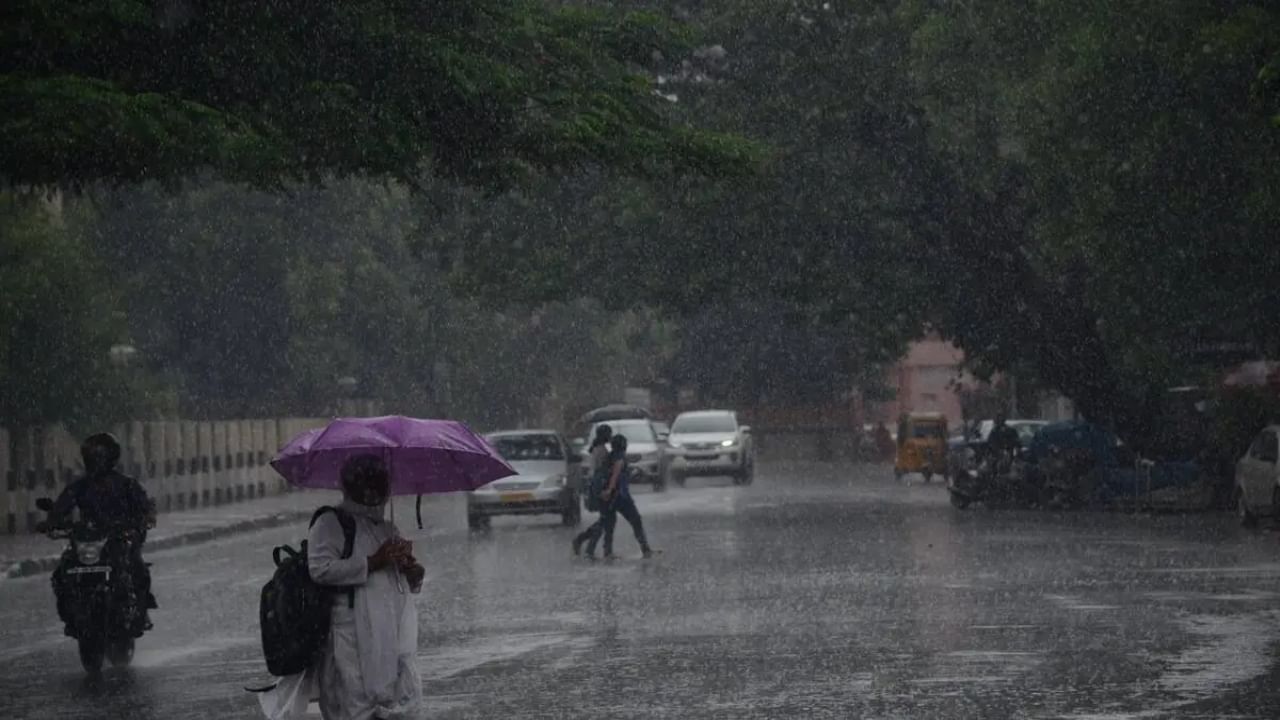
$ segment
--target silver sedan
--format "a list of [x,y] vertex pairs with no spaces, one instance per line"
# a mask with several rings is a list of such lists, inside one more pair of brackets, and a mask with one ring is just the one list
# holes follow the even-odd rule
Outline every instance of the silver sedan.
[[490,518],[496,515],[558,514],[565,526],[575,526],[581,522],[581,507],[578,484],[572,476],[570,462],[571,455],[562,437],[554,431],[523,430],[492,433],[485,437],[517,471],[517,475],[496,481],[467,494],[467,515],[469,528],[478,529],[488,526]]

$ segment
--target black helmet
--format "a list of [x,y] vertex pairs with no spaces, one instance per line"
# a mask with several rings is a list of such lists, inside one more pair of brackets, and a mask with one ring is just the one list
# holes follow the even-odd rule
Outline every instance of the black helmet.
[[624,435],[619,434],[613,435],[610,441],[610,448],[616,453],[623,453],[627,450],[628,444],[627,438]]
[[608,444],[613,435],[613,431],[610,425],[606,424],[600,424],[596,429],[590,448],[593,450],[597,447]]
[[119,461],[122,453],[121,445],[112,433],[97,433],[86,438],[81,445],[81,453],[86,472],[93,474],[109,471],[115,468]]

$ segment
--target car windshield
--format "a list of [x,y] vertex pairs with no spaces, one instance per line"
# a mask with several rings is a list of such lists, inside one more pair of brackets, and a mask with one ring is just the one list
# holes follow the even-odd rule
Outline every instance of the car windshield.
[[489,436],[489,441],[496,448],[503,458],[509,461],[553,460],[565,460],[562,447],[556,436],[547,434],[530,434],[528,435],[511,435]]
[[943,424],[934,422],[917,422],[912,424],[911,433],[911,437],[924,439],[945,437],[945,427]]
[[652,427],[648,421],[631,420],[633,421],[614,421],[609,423],[615,435],[621,435],[626,438],[629,445],[640,444],[655,444],[656,440]]
[[673,425],[672,432],[682,434],[709,433],[724,433],[736,431],[736,422],[730,414],[715,414],[713,415],[698,415],[682,416],[678,418]]

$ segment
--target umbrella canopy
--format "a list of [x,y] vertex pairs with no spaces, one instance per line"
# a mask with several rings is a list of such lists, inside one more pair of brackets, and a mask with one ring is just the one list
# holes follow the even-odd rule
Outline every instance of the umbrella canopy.
[[648,419],[652,416],[649,411],[641,407],[628,404],[611,404],[589,411],[583,415],[580,422],[584,424],[590,424],[615,420],[630,419]]
[[371,418],[342,418],[334,420],[325,427],[304,432],[287,443],[271,462],[272,467],[295,486],[322,489],[341,489],[340,469],[349,458],[367,453],[381,456],[390,471],[391,495],[410,495],[472,490],[516,472],[489,443],[460,422],[388,416]]

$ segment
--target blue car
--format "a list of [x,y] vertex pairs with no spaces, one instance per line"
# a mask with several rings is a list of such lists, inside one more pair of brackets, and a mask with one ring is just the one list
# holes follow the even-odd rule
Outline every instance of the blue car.
[[1078,491],[1081,501],[1121,507],[1164,509],[1205,509],[1212,505],[1215,492],[1212,480],[1195,462],[1152,462],[1141,459],[1112,432],[1098,425],[1086,422],[1071,421],[1052,424],[1040,429],[1031,440],[1026,456],[1030,470],[1042,485],[1060,481],[1051,469],[1066,461],[1072,468],[1071,478],[1076,487],[1065,489]]

